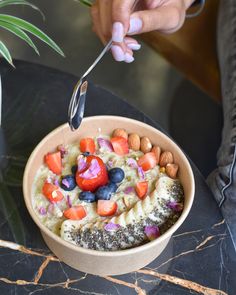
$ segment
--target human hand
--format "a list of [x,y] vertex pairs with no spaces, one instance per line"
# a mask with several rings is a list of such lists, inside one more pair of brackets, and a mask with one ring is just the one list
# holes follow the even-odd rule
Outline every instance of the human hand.
[[178,30],[183,24],[185,19],[186,11],[195,0],[140,0],[133,11],[132,10],[135,0],[96,0],[91,9],[91,13],[93,24],[93,29],[103,43],[104,45],[109,41],[112,35],[113,43],[111,50],[115,61],[124,61],[128,63],[132,62],[134,60],[133,51],[141,49],[141,45],[132,37],[127,37],[134,35],[157,30],[160,32],[169,34]]

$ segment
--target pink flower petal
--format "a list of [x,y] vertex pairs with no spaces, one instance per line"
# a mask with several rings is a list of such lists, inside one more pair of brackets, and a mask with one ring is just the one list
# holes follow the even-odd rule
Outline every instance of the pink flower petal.
[[183,209],[183,203],[179,203],[175,201],[171,202],[171,201],[167,203],[166,206],[176,212],[181,212]]
[[149,240],[153,240],[159,237],[160,236],[160,232],[158,226],[152,225],[154,226],[149,225],[147,226],[145,226],[144,231]]
[[103,148],[107,150],[108,151],[112,152],[113,150],[113,148],[109,140],[107,140],[103,138],[98,138],[97,141],[100,148]]
[[63,179],[62,182],[63,185],[68,188],[70,187],[70,185],[67,179]]
[[44,207],[40,207],[38,210],[41,215],[46,215],[47,213],[46,208]]
[[52,203],[50,203],[48,207],[48,211],[51,215],[53,212],[54,208],[54,204]]
[[132,158],[128,158],[126,161],[127,165],[131,167],[132,168],[138,168],[138,166],[137,161]]
[[86,169],[87,165],[86,161],[86,157],[85,157],[82,155],[81,155],[77,158],[78,168],[77,167],[78,172],[79,172],[85,169]]
[[107,164],[108,168],[113,168],[114,166],[114,164],[112,160],[108,161]]
[[143,167],[138,166],[138,173],[139,177],[143,180],[145,179],[145,174],[142,168]]
[[54,185],[58,186],[59,188],[59,183],[58,179],[55,179],[54,181]]
[[96,177],[97,177],[97,175],[100,171],[101,169],[99,165],[97,160],[95,159],[94,158],[91,162],[90,166],[85,172],[80,174],[81,177],[85,179],[92,179]]
[[72,202],[69,195],[67,195],[67,203],[68,207],[72,208],[70,207],[72,207]]
[[117,231],[120,227],[120,225],[119,224],[109,223],[105,225],[104,228],[106,231]]
[[125,195],[126,194],[130,194],[130,193],[134,192],[134,187],[130,186],[128,188],[127,186],[124,190]]

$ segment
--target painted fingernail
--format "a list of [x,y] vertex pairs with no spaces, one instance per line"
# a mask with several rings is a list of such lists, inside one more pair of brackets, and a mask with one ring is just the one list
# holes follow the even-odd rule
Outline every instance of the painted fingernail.
[[141,45],[136,43],[128,43],[126,44],[129,49],[134,50],[139,50],[141,47]]
[[124,61],[125,59],[125,55],[123,51],[120,46],[116,45],[112,45],[111,49],[113,56],[116,61]]
[[113,25],[112,34],[112,40],[115,42],[122,42],[124,38],[124,28],[123,24],[119,22],[115,22]]
[[132,63],[134,61],[134,57],[128,53],[125,53],[125,57],[124,61],[127,63]]
[[143,24],[141,19],[139,18],[131,18],[130,21],[130,25],[129,29],[128,34],[132,34],[140,32],[142,28]]

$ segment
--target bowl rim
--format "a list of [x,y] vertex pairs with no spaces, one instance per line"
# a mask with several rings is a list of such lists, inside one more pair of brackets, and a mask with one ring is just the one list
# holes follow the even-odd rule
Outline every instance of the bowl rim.
[[96,116],[92,116],[86,117],[82,120],[88,122],[95,119],[100,120],[106,120],[113,119],[124,120],[125,122],[129,122],[141,124],[142,126],[160,134],[162,136],[174,146],[182,156],[182,160],[184,161],[188,171],[189,176],[191,183],[190,196],[188,205],[183,207],[184,209],[178,219],[166,232],[156,239],[148,242],[142,245],[132,248],[114,251],[105,251],[89,249],[78,246],[64,240],[48,229],[40,220],[37,216],[33,208],[31,200],[32,196],[30,198],[26,198],[27,194],[28,181],[27,176],[30,172],[31,163],[38,151],[44,144],[48,139],[60,130],[69,128],[68,123],[63,124],[54,129],[45,136],[36,146],[33,150],[26,164],[23,177],[23,194],[25,203],[28,211],[31,217],[38,227],[39,227],[40,231],[46,234],[56,242],[74,251],[95,256],[111,257],[114,256],[124,256],[144,251],[157,245],[168,238],[170,238],[174,232],[178,229],[185,220],[189,213],[193,203],[195,191],[195,184],[193,172],[190,164],[186,156],[179,146],[168,136],[164,133],[148,124],[135,119],[120,116],[106,115],[100,115]]

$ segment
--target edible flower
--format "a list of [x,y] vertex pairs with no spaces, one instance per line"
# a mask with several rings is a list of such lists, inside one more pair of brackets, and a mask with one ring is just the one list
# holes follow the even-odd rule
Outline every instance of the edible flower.
[[124,191],[125,194],[129,194],[133,192],[134,192],[134,187],[133,186],[129,186],[125,188]]
[[100,148],[103,148],[111,152],[113,151],[113,148],[109,140],[107,140],[103,138],[98,138],[97,141]]
[[46,215],[47,213],[46,209],[44,207],[40,207],[39,210],[38,210],[41,215]]
[[85,159],[86,159],[83,155],[79,155],[81,156],[78,156],[77,160],[78,166],[78,172],[82,171],[83,170],[87,167],[87,164]]
[[111,232],[117,231],[120,227],[120,225],[118,224],[111,223],[107,223],[104,227],[105,230]]
[[58,186],[59,188],[59,183],[58,179],[55,179],[54,181],[54,185]]
[[138,166],[138,173],[139,177],[143,180],[145,179],[145,175],[143,170],[142,167]]
[[169,201],[171,202],[167,202],[166,205],[166,206],[176,212],[181,212],[183,209],[183,203],[179,203],[175,201]]
[[97,160],[95,159],[94,158],[91,162],[90,166],[85,172],[80,174],[80,178],[81,177],[85,179],[91,179],[96,178],[101,169]]
[[67,153],[66,149],[63,145],[59,145],[57,148],[58,152],[59,150],[61,154],[61,156],[63,159],[64,157]]
[[70,186],[70,185],[67,179],[65,177],[62,181],[62,183],[65,187],[69,188]]
[[114,164],[112,160],[109,160],[107,163],[108,168],[113,168]]
[[69,195],[67,195],[67,203],[68,207],[70,207],[71,209],[72,205],[71,199]]
[[138,168],[138,166],[137,161],[132,158],[127,158],[126,162],[128,166],[130,166],[132,168]]
[[153,240],[159,237],[160,235],[160,231],[158,226],[152,225],[147,225],[146,227],[145,225],[144,231],[149,240]]

